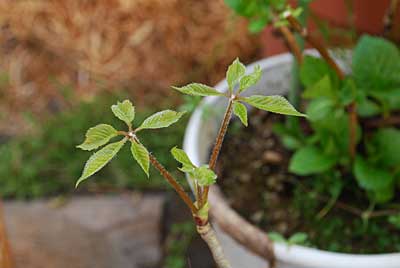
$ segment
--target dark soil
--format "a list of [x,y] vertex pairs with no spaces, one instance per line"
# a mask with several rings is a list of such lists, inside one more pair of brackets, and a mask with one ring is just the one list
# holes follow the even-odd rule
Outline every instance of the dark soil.
[[299,232],[304,232],[308,234],[306,245],[330,251],[353,253],[369,253],[398,252],[400,248],[400,232],[387,222],[387,217],[380,217],[372,218],[365,222],[360,215],[356,215],[350,210],[366,211],[366,204],[360,196],[364,195],[355,191],[354,181],[349,184],[350,191],[344,191],[336,202],[332,202],[332,206],[329,210],[327,206],[330,199],[329,193],[323,194],[316,185],[315,178],[297,177],[288,172],[288,164],[291,153],[283,147],[279,139],[272,130],[274,124],[282,121],[284,117],[255,110],[250,116],[249,124],[247,128],[237,126],[237,122],[233,122],[233,126],[228,132],[220,156],[218,167],[219,184],[227,197],[232,207],[251,222],[268,232],[275,231],[287,237]]

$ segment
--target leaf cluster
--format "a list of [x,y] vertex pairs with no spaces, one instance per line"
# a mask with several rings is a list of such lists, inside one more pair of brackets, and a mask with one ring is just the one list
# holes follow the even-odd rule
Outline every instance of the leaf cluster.
[[269,96],[259,95],[254,95],[245,97],[241,95],[251,87],[257,84],[261,78],[262,71],[259,65],[255,66],[251,72],[247,71],[245,66],[241,63],[239,59],[235,59],[231,65],[228,68],[226,75],[226,81],[229,89],[227,93],[222,93],[209,86],[197,83],[192,83],[182,87],[172,87],[176,90],[184,94],[195,96],[215,96],[226,97],[232,102],[233,112],[246,127],[248,124],[248,114],[246,104],[258,109],[270,112],[287,115],[298,116],[305,116],[305,115],[297,111],[284,97],[276,95]]
[[[400,163],[400,130],[392,127],[367,128],[364,123],[373,118],[385,118],[400,109],[400,56],[397,46],[384,39],[366,35],[361,38],[354,50],[352,62],[352,71],[344,80],[340,80],[326,62],[319,58],[306,56],[300,71],[301,81],[305,88],[302,97],[307,103],[306,113],[312,132],[310,136],[302,131],[294,132],[282,126],[275,126],[275,132],[282,136],[283,143],[294,152],[289,168],[291,172],[301,176],[317,176],[329,174],[333,176],[336,170],[342,170],[342,175],[337,179],[344,180],[355,179],[359,187],[363,189],[372,203],[383,204],[393,200],[397,186],[400,179],[399,167]],[[360,119],[357,125],[356,141],[358,150],[354,162],[349,153],[349,128],[350,116],[347,108],[350,103],[355,104]]]
[[302,245],[307,245],[308,236],[306,233],[302,232],[295,233],[292,235],[287,239],[284,236],[277,232],[270,232],[269,231],[268,236],[272,241],[276,242],[285,243],[289,245],[295,245],[293,244]]
[[[166,110],[158,112],[146,118],[136,129],[132,129],[133,121],[135,118],[135,108],[129,100],[126,100],[111,106],[112,113],[127,125],[129,131],[117,131],[113,126],[105,124],[100,124],[89,129],[86,133],[86,137],[83,143],[77,146],[78,148],[89,151],[98,149],[87,161],[84,167],[82,174],[78,180],[76,186],[100,170],[110,162],[117,154],[129,139],[131,144],[130,149],[132,155],[134,159],[140,166],[147,176],[149,176],[150,158],[150,154],[146,148],[139,140],[137,134],[143,130],[165,128],[177,122],[185,112],[177,112],[170,110]],[[118,136],[123,136],[120,140],[115,142],[109,143],[111,139]],[[103,145],[105,145],[103,148],[99,149]]]
[[[167,110],[156,113],[148,117],[137,127],[133,124],[136,114],[135,108],[129,99],[111,106],[112,113],[127,125],[127,131],[117,129],[110,125],[102,123],[87,130],[84,142],[76,147],[90,151],[98,149],[86,162],[82,174],[78,180],[76,186],[106,166],[118,153],[128,141],[131,143],[130,150],[133,157],[148,177],[150,164],[154,165],[190,207],[193,213],[197,213],[206,220],[208,216],[208,201],[203,199],[203,193],[208,187],[216,182],[217,176],[207,165],[195,166],[184,151],[175,147],[171,150],[172,156],[183,166],[179,169],[193,179],[196,190],[196,200],[193,204],[177,183],[140,141],[139,136],[141,131],[168,127],[178,121],[184,113]],[[199,97],[209,96],[226,97],[229,101],[227,115],[236,114],[243,124],[247,126],[247,108],[244,103],[259,109],[276,113],[298,116],[306,116],[299,112],[282,96],[268,96],[256,95],[245,97],[240,95],[259,81],[262,73],[260,66],[255,66],[252,72],[246,72],[246,68],[237,58],[228,68],[226,78],[229,88],[228,92],[224,93],[218,91],[212,87],[198,83],[192,83],[182,87],[172,87],[176,90],[188,95]],[[120,137],[118,141],[111,140]],[[229,120],[225,123],[229,124]]]
[[217,176],[207,165],[203,165],[199,167],[193,164],[185,152],[181,149],[175,147],[171,149],[171,153],[175,159],[177,161],[182,164],[182,168],[178,168],[183,172],[187,173],[191,179],[197,182],[201,186],[208,186],[213,184],[216,182]]
[[[297,17],[301,14],[302,10],[301,8],[292,9],[288,4],[288,0],[225,0],[225,2],[235,13],[248,19],[249,21],[249,31],[253,33],[257,33],[261,31],[269,24],[273,22],[275,26],[286,25],[286,20],[282,17],[276,16],[273,14],[279,14],[286,10],[290,11],[293,16]],[[301,0],[308,3],[313,0]]]

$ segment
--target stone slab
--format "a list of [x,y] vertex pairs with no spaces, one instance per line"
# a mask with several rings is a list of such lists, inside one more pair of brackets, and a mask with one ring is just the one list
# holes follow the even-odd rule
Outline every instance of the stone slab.
[[164,198],[163,194],[137,195],[126,194],[117,196],[101,196],[73,197],[61,206],[54,206],[54,202],[43,200],[29,202],[15,201],[4,202],[4,208],[7,230],[18,268],[131,268],[156,267],[162,258],[162,251],[160,245],[161,235],[160,228]]

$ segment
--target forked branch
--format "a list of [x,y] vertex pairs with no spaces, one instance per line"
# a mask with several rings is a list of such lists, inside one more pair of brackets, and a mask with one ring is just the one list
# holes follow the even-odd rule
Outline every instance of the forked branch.
[[[291,31],[287,26],[283,25],[277,27],[280,32],[283,36],[290,50],[293,54],[299,64],[302,64],[303,60],[302,50],[301,49],[297,42],[295,37]],[[278,20],[278,19],[276,15],[275,14],[273,21],[274,23],[279,21]]]
[[[229,125],[230,120],[232,116],[233,106],[233,99],[231,98],[230,97],[229,102],[227,108],[225,112],[223,120],[216,139],[215,144],[212,151],[209,162],[209,168],[215,171],[215,167],[217,162],[218,156],[220,152],[225,135]],[[201,199],[201,203],[204,204],[208,199],[209,186],[206,186],[204,189],[203,195]]]
[[231,268],[231,266],[229,262],[225,257],[224,253],[219,241],[215,233],[209,222],[206,225],[202,226],[197,226],[197,231],[202,238],[207,244],[211,250],[214,260],[218,266],[220,268]]
[[309,34],[307,28],[303,27],[299,21],[288,12],[285,17],[293,29],[299,33],[308,43],[317,50],[320,54],[334,70],[338,76],[341,80],[344,79],[345,76],[343,72],[330,55],[327,49],[320,43],[318,39],[313,36]]
[[[303,27],[299,21],[293,16],[288,11],[285,15],[287,20],[293,29],[299,33],[302,37],[320,53],[321,57],[325,59],[328,64],[333,68],[338,77],[342,80],[345,78],[345,74],[338,65],[333,59],[326,48],[320,43],[318,39],[313,36],[309,34],[307,28]],[[353,102],[348,106],[349,116],[349,153],[352,159],[354,159],[356,152],[356,136],[358,120],[357,112],[357,108],[355,102]]]
[[177,181],[165,168],[151,153],[149,155],[150,159],[150,163],[154,166],[167,181],[174,189],[185,203],[190,209],[193,215],[197,213],[198,209],[194,206],[193,202],[189,196],[185,191],[183,188]]

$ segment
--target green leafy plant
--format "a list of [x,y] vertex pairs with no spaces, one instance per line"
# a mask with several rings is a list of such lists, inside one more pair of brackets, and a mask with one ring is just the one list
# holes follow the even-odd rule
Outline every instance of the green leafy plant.
[[[267,96],[257,95],[245,97],[241,95],[251,86],[257,83],[261,76],[261,69],[257,66],[252,73],[246,75],[246,68],[237,58],[229,67],[226,75],[230,90],[226,93],[220,92],[213,88],[199,83],[194,83],[181,87],[172,87],[176,90],[188,95],[199,96],[220,96],[228,99],[228,105],[210,157],[209,165],[198,166],[194,165],[185,152],[177,147],[171,148],[171,154],[181,165],[180,170],[188,175],[194,187],[195,196],[194,200],[189,196],[176,179],[157,159],[146,147],[141,141],[141,133],[145,131],[167,127],[177,122],[184,113],[167,110],[156,113],[148,117],[137,127],[133,122],[136,115],[135,107],[128,99],[111,107],[112,111],[116,117],[124,122],[127,126],[127,130],[118,130],[110,125],[100,124],[87,130],[84,142],[77,147],[86,150],[100,149],[92,155],[85,164],[81,177],[77,180],[76,187],[84,181],[107,165],[117,154],[126,143],[130,143],[132,156],[148,177],[150,173],[149,166],[155,167],[164,178],[175,190],[191,211],[196,225],[197,231],[209,247],[218,266],[222,268],[231,267],[224,255],[220,245],[209,222],[209,208],[208,197],[209,187],[216,182],[215,165],[233,112],[247,126],[247,109],[243,102],[258,109],[281,114],[299,116],[306,116],[299,112],[282,96]],[[119,137],[118,142],[110,140]]]
[[[397,141],[400,137],[400,130],[392,127],[366,128],[370,118],[390,116],[392,112],[398,109],[399,94],[397,89],[400,85],[400,80],[396,74],[400,73],[399,53],[397,47],[382,38],[363,36],[354,51],[353,58],[352,73],[344,79],[340,80],[333,70],[321,59],[307,56],[301,68],[301,79],[306,89],[303,93],[303,98],[309,100],[307,111],[308,118],[313,132],[309,137],[302,140],[302,145],[296,149],[290,163],[289,170],[298,175],[317,175],[323,173],[331,173],[338,169],[343,170],[343,174],[353,173],[353,177],[361,188],[365,191],[370,201],[374,204],[385,204],[393,199],[396,187],[396,178],[399,172],[397,168],[400,163]],[[357,122],[356,145],[359,149],[353,157],[349,152],[349,127],[350,113],[346,110],[349,103],[353,103],[357,108],[357,113],[363,122]],[[344,174],[339,180],[348,180]]]
[[279,242],[289,244],[287,245],[292,245],[296,244],[301,245],[306,245],[307,243],[308,236],[306,233],[300,232],[296,233],[292,235],[287,239],[286,239],[279,233],[275,232],[272,232],[268,233],[268,235],[271,240],[275,242]]
[[[389,223],[396,226],[399,200],[396,196],[400,184],[399,155],[399,133],[397,115],[400,108],[399,53],[396,45],[382,38],[365,35],[360,39],[353,52],[351,71],[345,74],[322,43],[314,37],[301,23],[301,9],[288,7],[286,1],[256,1],[226,0],[227,5],[231,7],[236,13],[249,19],[250,30],[256,32],[261,30],[268,24],[274,24],[284,37],[299,66],[298,74],[304,89],[300,97],[300,87],[296,82],[296,65],[292,73],[294,86],[289,93],[289,100],[296,105],[306,105],[306,113],[308,117],[307,127],[301,128],[296,120],[293,124],[277,124],[273,130],[279,135],[284,146],[294,152],[288,167],[290,172],[314,182],[311,187],[319,197],[329,195],[327,205],[317,214],[309,217],[323,218],[329,211],[344,196],[352,195],[354,204],[349,205],[354,214],[361,219],[363,225],[367,226],[371,219],[387,217]],[[317,50],[322,58],[301,55],[301,42],[295,42],[292,31]],[[372,229],[388,222],[377,219],[370,228],[362,227],[366,234],[374,232]],[[332,242],[332,248],[340,251],[340,247]],[[382,243],[382,248],[387,248],[388,241]],[[344,251],[348,249],[345,245],[341,245]],[[314,195],[311,199],[317,202]]]
[[166,239],[166,249],[167,255],[164,261],[165,267],[172,268],[185,268],[187,263],[186,256],[187,250],[196,234],[196,230],[194,226],[191,221],[184,221],[186,222],[177,223],[173,224],[169,233]]

